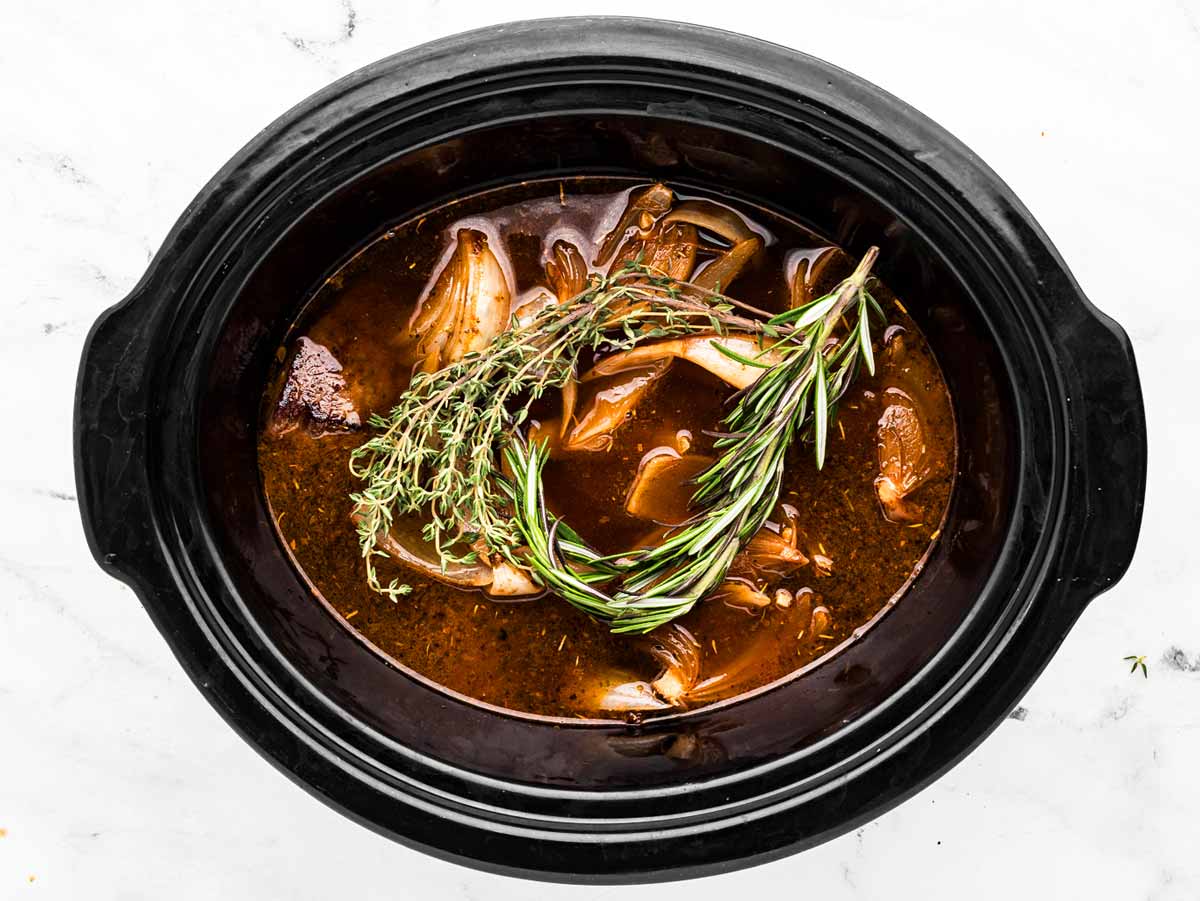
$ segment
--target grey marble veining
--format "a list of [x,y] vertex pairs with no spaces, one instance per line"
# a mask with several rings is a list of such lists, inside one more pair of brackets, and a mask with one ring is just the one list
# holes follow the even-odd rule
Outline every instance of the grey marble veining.
[[[0,352],[3,435],[0,499],[0,898],[385,898],[526,899],[552,890],[440,863],[377,838],[314,801],[268,766],[224,725],[185,678],[129,590],[102,575],[88,556],[77,516],[69,421],[79,352],[90,323],[131,289],[169,227],[205,180],[261,126],[315,89],[373,59],[436,36],[496,21],[564,12],[560,4],[332,0],[99,4],[61,0],[51,4],[5,4],[0,11]],[[650,14],[734,28],[798,47],[852,69],[911,102],[962,138],[1006,178],[1043,224],[1092,300],[1127,326],[1137,348],[1150,428],[1149,491],[1140,550],[1126,579],[1090,607],[1021,706],[960,767],[895,811],[804,856],[685,887],[694,896],[861,898],[1101,898],[1192,899],[1200,897],[1200,554],[1196,549],[1200,431],[1195,395],[1200,306],[1190,268],[1198,256],[1200,8],[1194,0],[1157,0],[1098,9],[1088,3],[868,2],[852,5],[662,2],[652,8],[623,0],[570,11]],[[553,888],[555,898],[661,898],[662,889]],[[1149,679],[1127,673],[1126,654],[1147,654]]]

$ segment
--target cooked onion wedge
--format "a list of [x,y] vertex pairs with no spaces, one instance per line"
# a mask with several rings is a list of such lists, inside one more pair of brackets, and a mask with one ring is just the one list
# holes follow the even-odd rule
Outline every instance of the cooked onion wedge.
[[459,360],[469,352],[481,350],[509,325],[511,294],[504,272],[482,232],[474,229],[461,229],[457,235],[455,249],[411,320],[406,337],[413,346],[418,367],[424,371],[435,371]]
[[[483,560],[473,563],[442,562],[435,547],[424,539],[422,532],[424,524],[420,516],[411,515],[395,518],[389,529],[378,536],[377,547],[389,557],[425,577],[459,588],[481,588],[490,596],[507,598],[540,594],[545,590],[532,581],[527,572],[503,560],[493,565]],[[359,516],[357,511],[351,515],[357,525]]]
[[731,209],[708,200],[689,200],[676,205],[663,219],[664,224],[678,221],[685,222],[717,235],[734,245],[756,237],[744,219]]
[[699,235],[694,227],[686,223],[658,223],[643,233],[634,233],[621,247],[609,269],[610,275],[619,271],[628,263],[638,262],[653,274],[666,276],[683,282],[689,278],[694,268]]
[[594,266],[603,266],[611,258],[632,229],[646,230],[660,217],[668,211],[674,198],[673,192],[662,183],[657,183],[631,192],[626,207],[614,228],[609,231],[602,241],[594,261]]
[[[482,562],[466,564],[448,562],[443,565],[434,545],[424,540],[422,532],[424,523],[420,517],[411,515],[395,517],[388,530],[378,535],[376,545],[390,557],[428,578],[458,587],[482,588],[491,584],[493,580],[492,567]],[[352,515],[356,525],[361,517],[356,510]]]
[[684,627],[674,622],[655,634],[656,641],[651,648],[651,655],[664,669],[651,685],[655,693],[666,702],[679,707],[698,680],[701,669],[701,650],[698,640]]
[[551,257],[543,266],[548,281],[558,301],[562,303],[583,292],[587,286],[589,275],[589,269],[583,255],[575,245],[567,241],[560,239],[554,242],[551,251]]
[[762,240],[755,235],[741,241],[702,269],[692,280],[695,285],[708,290],[724,292],[738,276],[749,262],[763,248]]
[[681,455],[672,447],[662,446],[653,449],[644,455],[626,497],[625,509],[630,515],[665,525],[679,525],[690,517],[689,504],[696,487],[692,480],[714,463],[713,458],[697,454]]
[[882,392],[883,410],[877,424],[877,454],[879,473],[874,485],[885,518],[894,523],[910,523],[919,521],[925,513],[923,506],[910,500],[909,496],[948,467],[948,453],[944,446],[934,444],[929,437],[929,415],[922,384],[915,379],[907,360],[908,351],[903,334],[897,334],[889,341],[883,356],[884,376],[892,384]]
[[[682,359],[699,366],[736,388],[744,388],[754,383],[766,369],[779,361],[779,355],[769,350],[764,351],[758,338],[748,335],[710,333],[643,344],[632,349],[615,354],[602,360],[580,378],[582,383],[629,369],[675,358]],[[715,347],[717,343],[741,357],[761,362],[762,366],[754,366],[739,362]]]
[[659,360],[643,365],[633,365],[614,372],[604,379],[583,377],[579,380],[586,385],[574,424],[565,433],[561,448],[567,451],[589,450],[594,451],[608,450],[613,442],[613,433],[632,416],[635,408],[657,380],[665,374],[670,361]]
[[740,577],[736,577],[725,580],[710,597],[711,600],[720,600],[731,606],[740,607],[751,610],[757,610],[765,608],[772,604],[772,598],[763,591],[751,581]]
[[799,258],[791,278],[790,307],[797,308],[812,302],[816,286],[824,281],[827,285],[832,280],[825,277],[839,269],[849,273],[854,264],[845,253],[836,247],[825,247],[807,251]]

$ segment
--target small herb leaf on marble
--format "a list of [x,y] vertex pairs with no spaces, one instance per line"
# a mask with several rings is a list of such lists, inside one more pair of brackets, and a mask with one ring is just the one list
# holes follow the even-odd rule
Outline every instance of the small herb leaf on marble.
[[1130,672],[1131,674],[1137,671],[1140,666],[1144,678],[1148,678],[1148,668],[1145,661],[1146,655],[1130,655],[1123,658],[1125,662],[1131,662],[1131,667]]

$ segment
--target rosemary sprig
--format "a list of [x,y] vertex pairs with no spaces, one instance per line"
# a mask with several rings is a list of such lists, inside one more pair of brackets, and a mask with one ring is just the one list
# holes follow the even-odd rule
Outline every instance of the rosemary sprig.
[[[824,466],[829,425],[836,414],[836,406],[862,363],[873,373],[869,318],[872,309],[883,315],[865,285],[877,252],[872,247],[852,275],[827,296],[767,320],[768,328],[791,330],[769,348],[783,358],[741,393],[714,447],[720,452],[716,462],[696,478],[698,487],[692,502],[698,512],[658,546],[628,553],[615,560],[601,557],[572,536],[568,543],[560,539],[566,525],[547,513],[539,479],[546,452],[514,441],[507,452],[510,466],[516,475],[512,489],[516,525],[526,546],[528,563],[541,580],[556,593],[587,612],[612,620],[616,632],[645,632],[685,613],[723,581],[737,553],[768,519],[780,496],[786,450],[798,435],[807,434],[813,441],[818,469]],[[837,325],[853,306],[858,320],[836,339]],[[616,583],[610,590],[599,588],[597,582]]]
[[416,374],[399,403],[386,417],[374,415],[369,423],[380,431],[351,455],[350,471],[367,485],[354,495],[359,538],[371,588],[395,600],[407,586],[381,583],[375,565],[379,540],[397,516],[418,513],[427,519],[424,534],[444,562],[474,562],[480,540],[491,551],[509,556],[522,539],[514,527],[509,497],[497,476],[499,452],[518,432],[538,398],[574,378],[580,354],[603,347],[616,352],[659,338],[714,331],[721,335],[730,330],[776,336],[781,330],[734,311],[739,308],[756,315],[761,311],[697,286],[663,277],[635,261],[609,277],[598,278],[577,297],[544,311],[524,327],[515,323],[488,346],[439,371]]

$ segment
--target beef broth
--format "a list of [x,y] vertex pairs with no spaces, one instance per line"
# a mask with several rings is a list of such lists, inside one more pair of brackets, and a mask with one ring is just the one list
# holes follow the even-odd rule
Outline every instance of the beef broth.
[[[449,258],[463,229],[487,236],[516,307],[535,296],[578,282],[580,261],[565,259],[563,241],[592,265],[624,214],[633,184],[610,179],[582,178],[564,182],[533,182],[475,195],[396,226],[349,259],[310,299],[279,355],[280,370],[266,391],[259,454],[261,481],[281,539],[314,592],[367,640],[399,665],[468,698],[519,712],[562,717],[612,718],[672,709],[665,675],[688,669],[691,688],[680,703],[690,708],[730,698],[787,677],[831,653],[899,599],[940,532],[953,482],[956,429],[945,382],[927,343],[899,300],[879,284],[872,287],[890,322],[876,337],[877,373],[860,372],[839,406],[823,471],[816,468],[810,444],[797,440],[789,450],[777,524],[764,540],[780,546],[731,573],[732,581],[675,622],[646,636],[622,635],[552,595],[503,601],[434,580],[392,560],[379,558],[380,577],[409,583],[413,592],[394,601],[372,591],[367,583],[349,495],[363,487],[347,468],[351,452],[369,437],[368,416],[390,410],[412,376],[399,351],[419,303]],[[696,467],[646,458],[674,454],[684,462],[719,453],[706,431],[718,430],[733,388],[702,368],[680,360],[656,375],[600,450],[584,441],[560,448],[543,472],[548,504],[594,546],[607,554],[661,540],[667,526],[627,512],[640,467],[684,474],[663,489],[679,496],[654,503],[685,507]],[[753,232],[734,235],[749,262],[726,292],[763,310],[778,311],[832,289],[854,266],[831,242],[765,210],[736,208]],[[319,383],[331,397],[309,398],[294,381],[298,356],[320,346]],[[699,231],[692,229],[697,271],[720,250]],[[302,397],[309,428],[279,427],[281,396],[294,420]],[[697,198],[720,229],[721,201]],[[633,239],[608,251],[619,259]]]

